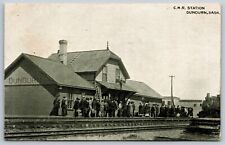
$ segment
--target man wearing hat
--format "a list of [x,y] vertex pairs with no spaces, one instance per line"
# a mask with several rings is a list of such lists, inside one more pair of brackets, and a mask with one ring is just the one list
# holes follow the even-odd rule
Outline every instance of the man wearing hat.
[[96,117],[99,117],[100,108],[101,108],[100,100],[97,98],[96,107]]
[[77,99],[74,101],[74,107],[73,105],[74,112],[74,116],[77,117],[78,117],[78,113],[79,105],[79,98],[75,98]]
[[67,114],[67,100],[65,96],[64,96],[61,103],[62,112],[62,116],[66,116]]
[[50,114],[50,116],[55,115],[53,116],[58,116],[59,112],[58,114],[60,106],[60,102],[59,95],[57,95],[54,100],[53,104],[53,108]]
[[81,110],[82,115],[84,118],[85,114],[85,100],[86,102],[85,96],[82,96],[82,98],[79,104],[79,106]]

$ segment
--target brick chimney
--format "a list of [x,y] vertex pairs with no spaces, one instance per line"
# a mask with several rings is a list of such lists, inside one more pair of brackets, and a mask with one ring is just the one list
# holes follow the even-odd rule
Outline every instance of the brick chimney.
[[59,40],[59,56],[60,62],[64,64],[65,65],[67,65],[67,41],[65,40]]
[[207,93],[207,97],[210,97],[210,93]]

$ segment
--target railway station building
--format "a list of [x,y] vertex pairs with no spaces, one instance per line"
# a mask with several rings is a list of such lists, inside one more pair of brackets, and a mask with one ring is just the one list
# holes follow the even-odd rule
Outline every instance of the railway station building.
[[120,57],[107,48],[103,50],[81,51],[73,52],[67,52],[67,40],[59,40],[59,49],[57,53],[53,53],[47,58],[22,53],[20,56],[5,69],[5,76],[4,80],[5,88],[5,116],[48,116],[53,106],[53,101],[57,95],[61,99],[66,96],[68,104],[68,115],[73,117],[73,104],[75,99],[83,97],[83,96],[91,98],[97,98],[101,100],[107,98],[114,99],[118,101],[124,101],[128,98],[137,102],[144,99],[153,103],[161,103],[162,101],[161,95],[144,83],[130,80],[130,77]]

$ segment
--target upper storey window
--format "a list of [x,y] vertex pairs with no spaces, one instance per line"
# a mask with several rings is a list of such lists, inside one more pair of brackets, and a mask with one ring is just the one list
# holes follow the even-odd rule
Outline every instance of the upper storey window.
[[115,79],[116,82],[120,81],[120,69],[117,68],[115,74],[115,78],[116,80]]
[[108,69],[107,71],[107,66],[104,66],[102,72],[102,81],[107,82],[107,75]]

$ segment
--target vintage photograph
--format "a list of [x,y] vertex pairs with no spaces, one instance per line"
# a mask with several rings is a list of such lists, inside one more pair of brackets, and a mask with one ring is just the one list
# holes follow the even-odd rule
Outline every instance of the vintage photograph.
[[132,140],[143,141],[220,141],[221,132],[220,127],[220,104],[221,64],[221,5],[217,3],[160,3],[100,3],[96,4],[90,3],[5,3],[4,8],[4,122],[4,137],[6,141],[17,141],[26,140],[37,141],[41,140],[45,141],[50,140],[58,141],[67,140],[96,140],[125,141]]

